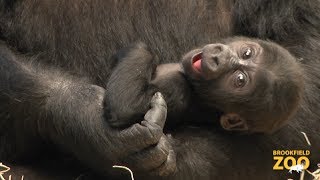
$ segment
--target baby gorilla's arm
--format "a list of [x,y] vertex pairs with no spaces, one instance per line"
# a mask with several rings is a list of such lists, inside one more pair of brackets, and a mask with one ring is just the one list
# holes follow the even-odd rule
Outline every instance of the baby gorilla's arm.
[[114,69],[107,86],[106,105],[106,114],[110,120],[110,124],[115,127],[122,127],[130,125],[136,122],[137,119],[141,119],[149,108],[149,103],[151,98],[155,92],[159,91],[163,94],[168,105],[168,113],[171,123],[175,123],[182,118],[179,117],[189,104],[189,87],[182,71],[181,64],[177,63],[169,64],[163,64],[158,66],[158,60],[152,56],[143,43],[138,43],[123,49],[116,54],[116,58],[119,63]]
[[139,118],[143,117],[145,113],[149,108],[151,98],[156,91],[156,90],[150,83],[153,73],[154,73],[158,63],[153,57],[147,49],[146,45],[142,43],[137,43],[119,51],[116,55],[116,57],[119,63],[113,71],[107,85],[106,100],[106,115],[110,121],[110,124],[115,127],[122,127],[133,124]]

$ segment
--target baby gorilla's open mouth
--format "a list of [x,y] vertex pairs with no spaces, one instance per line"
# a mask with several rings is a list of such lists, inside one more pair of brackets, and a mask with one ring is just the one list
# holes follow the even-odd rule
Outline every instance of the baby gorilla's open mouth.
[[202,61],[202,52],[195,54],[192,58],[192,65],[193,69],[200,73],[202,70],[200,69],[202,69],[201,65]]

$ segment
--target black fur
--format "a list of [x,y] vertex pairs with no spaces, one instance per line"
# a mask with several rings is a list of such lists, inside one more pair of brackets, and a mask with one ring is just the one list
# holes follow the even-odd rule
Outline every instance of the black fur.
[[[133,169],[142,169],[135,171],[136,178],[150,179],[149,166],[155,168],[166,161],[157,173],[166,173],[177,167],[174,174],[163,179],[282,179],[289,177],[286,171],[273,171],[272,149],[311,149],[311,170],[320,158],[318,151],[320,144],[319,107],[320,103],[319,84],[320,77],[319,72],[320,24],[319,1],[315,0],[304,1],[296,0],[291,1],[243,0],[234,2],[221,0],[179,1],[174,3],[170,1],[112,1],[96,0],[90,1],[64,0],[57,2],[24,0],[12,2],[0,1],[0,29],[2,42],[0,57],[0,160],[13,167],[12,173],[18,175],[24,174],[25,178],[44,179],[53,174],[58,173],[69,178],[86,177],[87,172],[98,172],[104,175],[113,173],[117,175],[123,171],[111,169],[111,165],[118,163],[120,158],[124,162],[131,162]],[[272,135],[237,136],[225,134],[214,127],[183,127],[171,131],[173,138],[163,135],[161,127],[147,119],[143,125],[136,124],[123,132],[110,128],[103,116],[103,98],[110,73],[116,62],[110,61],[112,55],[118,50],[136,41],[146,42],[152,51],[165,63],[178,61],[181,55],[195,47],[214,42],[229,35],[242,35],[273,40],[286,48],[300,60],[304,72],[305,92],[302,103],[297,112],[288,125],[278,132]],[[300,131],[307,133],[313,146],[308,147]],[[51,169],[39,168],[43,162],[56,163]],[[73,160],[69,161],[65,157],[70,157],[91,170],[79,168]],[[64,162],[70,164],[70,169],[60,169],[58,165]],[[170,144],[174,144],[173,149],[176,155],[176,164],[172,162],[173,158]],[[152,116],[163,123],[163,110],[160,116]],[[30,165],[23,168],[13,168],[22,163]],[[33,169],[48,172],[43,174]],[[155,110],[161,110],[160,106],[156,106]],[[149,146],[161,141],[157,146]],[[152,178],[163,178],[156,175]],[[159,156],[151,156],[152,152]],[[44,156],[37,157],[45,152]]]

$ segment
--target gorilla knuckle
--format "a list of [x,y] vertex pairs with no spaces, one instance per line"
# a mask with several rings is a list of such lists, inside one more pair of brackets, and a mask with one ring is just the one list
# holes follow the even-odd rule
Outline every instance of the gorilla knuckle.
[[[156,146],[153,146],[148,148],[143,152],[138,154],[136,158],[138,159],[136,160],[138,161],[134,162],[142,165],[138,168],[145,171],[158,172],[163,165],[167,163],[169,155],[170,155],[170,145],[165,137],[165,135],[163,135],[160,139]],[[164,171],[168,171],[166,170],[161,170]]]
[[174,171],[175,173],[177,169],[176,160],[176,156],[174,151],[173,150],[169,150],[169,153],[165,162],[157,171],[157,174],[160,176],[168,176],[174,173]]
[[171,145],[167,139],[165,135],[162,135],[157,145],[157,148],[160,149],[166,153],[167,156],[169,153],[170,148],[171,150]]
[[145,139],[147,144],[154,144],[158,143],[158,142],[163,134],[162,128],[158,125],[154,123],[146,121],[142,121],[141,124],[143,128],[142,131],[143,129],[144,134],[146,137]]
[[153,145],[153,144],[157,144],[161,137],[163,133],[161,127],[153,123],[150,123],[146,121],[142,121],[141,124],[137,123],[133,125],[129,128],[124,131],[125,132],[121,131],[120,134],[121,137],[127,141],[141,142],[144,146]]

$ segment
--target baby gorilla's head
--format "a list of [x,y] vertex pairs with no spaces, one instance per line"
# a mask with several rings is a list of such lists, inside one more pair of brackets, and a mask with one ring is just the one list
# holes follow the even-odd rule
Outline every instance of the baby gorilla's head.
[[185,55],[182,62],[184,70],[194,89],[201,102],[209,106],[220,110],[224,113],[220,118],[220,122],[222,127],[227,130],[233,130],[253,132],[271,132],[282,126],[296,111],[302,96],[303,84],[302,71],[296,59],[284,48],[274,43],[260,40],[241,37],[236,37],[223,40],[216,44],[208,44],[201,48],[193,50]]

